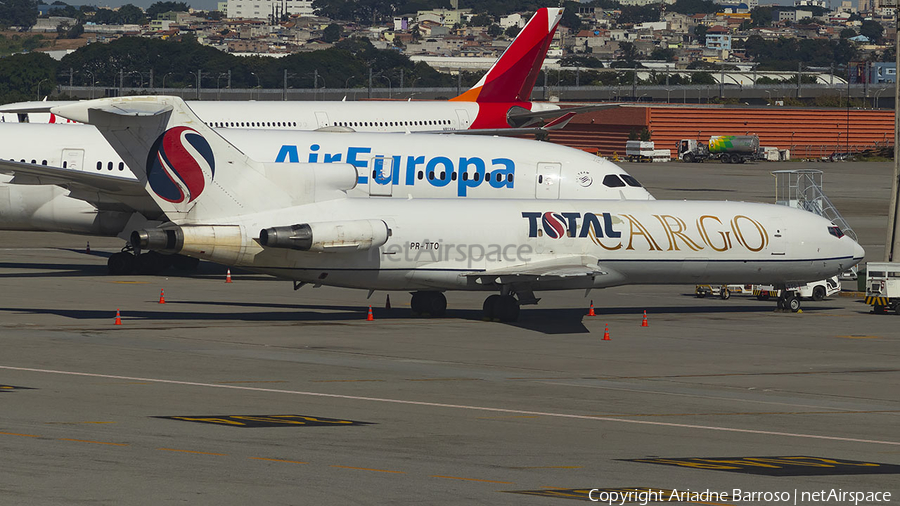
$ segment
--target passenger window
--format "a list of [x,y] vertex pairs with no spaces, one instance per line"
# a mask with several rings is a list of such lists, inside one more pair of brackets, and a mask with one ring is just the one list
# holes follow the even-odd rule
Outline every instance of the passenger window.
[[540,184],[544,183],[543,182],[543,176],[541,175],[539,175],[538,182]]
[[102,162],[100,161],[98,161],[96,165],[96,169],[98,170],[102,170]]
[[474,175],[474,181],[479,181],[480,179],[480,173],[476,172]]
[[623,187],[627,185],[616,175],[610,174],[605,176],[603,180],[603,184],[608,187]]
[[423,171],[419,171],[418,174],[418,179],[421,180],[422,180],[424,175]]
[[467,181],[468,179],[468,172],[463,172],[462,175],[462,179],[463,181]]
[[512,183],[514,178],[513,175],[514,174],[508,174],[507,177],[507,182],[508,182]]
[[125,170],[124,169],[124,162],[119,162],[118,166],[118,170],[121,171]]
[[108,170],[113,170],[113,162],[111,161],[109,161],[107,167]]
[[629,186],[636,187],[640,187],[642,186],[635,178],[628,174],[620,174],[620,176]]
[[63,165],[62,166],[63,168],[67,168],[67,162],[65,161],[63,161]]

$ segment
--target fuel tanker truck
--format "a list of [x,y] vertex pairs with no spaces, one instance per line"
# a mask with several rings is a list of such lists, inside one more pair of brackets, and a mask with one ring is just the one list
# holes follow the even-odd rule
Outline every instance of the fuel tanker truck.
[[759,145],[759,137],[754,135],[735,136],[727,135],[711,136],[707,145],[693,139],[683,139],[677,142],[677,150],[679,159],[687,163],[702,162],[707,159],[718,159],[725,163],[744,163],[745,161],[758,159]]

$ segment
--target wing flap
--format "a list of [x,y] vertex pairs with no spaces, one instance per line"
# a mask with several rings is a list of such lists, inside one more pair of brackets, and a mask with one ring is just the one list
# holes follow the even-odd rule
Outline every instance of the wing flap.
[[571,255],[543,261],[529,262],[478,272],[465,273],[463,276],[474,279],[478,282],[486,284],[490,283],[505,284],[520,282],[527,280],[534,280],[551,278],[558,279],[582,277],[592,277],[609,274],[599,266],[599,259],[595,257]]

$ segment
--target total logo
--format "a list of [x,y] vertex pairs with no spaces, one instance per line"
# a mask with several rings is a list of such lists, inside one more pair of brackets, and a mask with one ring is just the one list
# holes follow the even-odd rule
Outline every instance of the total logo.
[[575,237],[584,238],[588,237],[601,238],[605,237],[614,238],[621,238],[621,232],[614,229],[611,213],[589,213],[567,212],[522,212],[522,217],[528,221],[529,232],[527,237],[538,237],[542,236],[557,239],[564,237]]
[[160,198],[175,204],[189,204],[198,198],[214,177],[215,162],[211,147],[205,138],[194,129],[182,126],[169,129],[159,136],[151,148],[146,165],[147,176],[150,187]]

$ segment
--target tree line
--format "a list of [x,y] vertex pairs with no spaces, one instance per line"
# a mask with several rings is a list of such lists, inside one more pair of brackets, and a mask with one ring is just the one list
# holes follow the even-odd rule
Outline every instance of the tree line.
[[[93,86],[99,89],[120,87],[149,88],[150,72],[152,68],[154,89],[196,87],[197,73],[201,72],[202,88],[226,88],[229,70],[232,88],[282,88],[287,70],[289,88],[322,88],[367,87],[370,67],[375,87],[399,86],[402,71],[405,86],[428,87],[451,87],[457,85],[457,76],[441,73],[422,62],[414,63],[406,56],[394,50],[379,50],[365,38],[346,38],[329,49],[293,54],[280,58],[257,56],[241,57],[199,44],[193,36],[186,35],[178,39],[163,40],[138,37],[123,37],[107,44],[95,43],[83,47],[57,61],[42,53],[17,54],[0,59],[0,103],[36,99],[39,85],[43,96],[59,84],[68,84],[70,80],[76,86]],[[481,76],[482,72],[463,72],[459,78],[464,88],[473,85]]]

